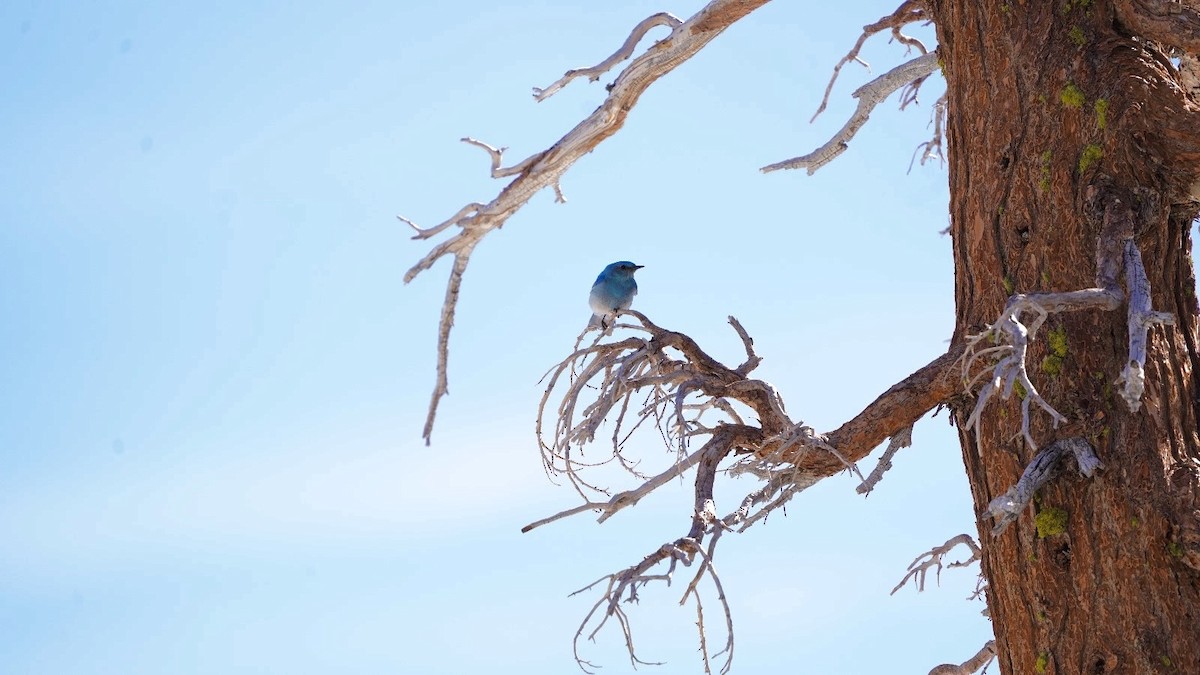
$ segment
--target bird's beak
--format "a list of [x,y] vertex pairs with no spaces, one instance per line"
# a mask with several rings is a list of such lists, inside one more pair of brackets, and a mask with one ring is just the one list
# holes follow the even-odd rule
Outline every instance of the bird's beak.
[[646,266],[640,265],[636,265],[634,266],[635,270],[636,270],[644,268]]

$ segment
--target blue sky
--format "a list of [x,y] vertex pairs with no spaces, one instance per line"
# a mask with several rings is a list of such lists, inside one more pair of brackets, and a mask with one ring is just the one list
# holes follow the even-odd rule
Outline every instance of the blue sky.
[[[812,177],[796,172],[761,175],[757,167],[813,149],[841,125],[867,72],[848,66],[824,117],[808,124],[832,67],[863,26],[894,8],[877,1],[846,9],[775,2],[752,15],[647,92],[622,131],[572,168],[563,181],[566,205],[543,193],[477,249],[464,284],[452,345],[449,389],[429,448],[419,438],[434,372],[435,329],[448,266],[444,262],[406,286],[401,275],[424,251],[394,214],[432,226],[469,201],[489,201],[503,184],[488,177],[485,153],[457,141],[466,135],[509,148],[513,162],[548,146],[603,100],[603,83],[576,82],[540,105],[529,91],[610,54],[637,21],[663,8],[686,18],[703,4],[555,3],[220,3],[199,8],[152,3],[7,3],[0,11],[1,128],[0,273],[0,381],[0,670],[6,673],[572,673],[570,639],[592,600],[567,594],[685,532],[691,495],[684,482],[599,526],[587,514],[522,535],[520,526],[573,504],[573,492],[546,482],[532,432],[541,374],[566,354],[589,314],[585,295],[597,271],[613,259],[643,263],[636,307],[661,325],[689,333],[718,358],[739,362],[740,346],[724,317],[737,315],[766,359],[757,373],[779,387],[792,413],[822,431],[837,427],[890,385],[943,351],[954,320],[945,172],[935,165],[906,171],[942,83],[931,82],[920,107],[900,114],[889,101],[841,158]],[[722,543],[719,564],[738,630],[734,672],[916,672],[973,654],[991,632],[970,594],[974,572],[948,571],[940,589],[887,595],[915,555],[975,525],[955,434],[943,417],[921,423],[894,470],[868,500],[856,495],[851,477],[834,477],[800,496],[784,516]],[[694,614],[673,589],[650,589],[632,615],[641,656],[668,664],[648,672],[697,673]],[[583,653],[610,673],[629,671],[618,634],[608,632]],[[879,74],[905,56],[881,37],[863,52]],[[637,447],[652,462],[666,457],[649,433]],[[751,487],[745,479],[726,488],[726,506]]]

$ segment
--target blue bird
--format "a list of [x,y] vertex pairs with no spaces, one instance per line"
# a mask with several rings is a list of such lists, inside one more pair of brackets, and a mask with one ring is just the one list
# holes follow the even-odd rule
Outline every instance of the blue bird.
[[637,284],[634,278],[634,273],[643,267],[628,261],[619,261],[608,265],[598,276],[591,289],[589,301],[593,314],[589,323],[589,328],[596,327],[606,330],[612,325],[617,311],[630,308],[634,297],[637,293]]

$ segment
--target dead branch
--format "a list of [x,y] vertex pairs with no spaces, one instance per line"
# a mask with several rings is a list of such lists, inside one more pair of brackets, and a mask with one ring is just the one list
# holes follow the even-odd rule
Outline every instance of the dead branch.
[[[525,526],[523,532],[586,511],[599,512],[599,523],[688,472],[695,472],[694,509],[687,534],[658,547],[637,564],[604,577],[581,591],[602,586],[601,596],[583,619],[576,637],[576,657],[584,670],[594,667],[578,654],[578,640],[592,637],[612,618],[621,629],[632,663],[643,663],[634,650],[629,620],[622,606],[650,582],[670,582],[679,565],[696,569],[680,603],[695,600],[700,630],[706,623],[699,587],[706,577],[719,597],[727,629],[726,648],[710,655],[706,635],[699,636],[705,668],[712,668],[711,657],[726,655],[722,671],[729,669],[733,642],[732,617],[713,563],[718,542],[726,531],[742,531],[782,508],[798,493],[824,478],[850,469],[890,435],[894,451],[904,444],[915,420],[956,393],[955,366],[963,350],[958,346],[891,388],[840,429],[825,436],[789,417],[781,395],[767,382],[750,376],[761,362],[748,331],[731,316],[728,321],[743,343],[746,361],[732,369],[709,355],[691,337],[659,327],[638,311],[625,311],[611,333],[600,334],[592,343],[579,346],[547,373],[536,428],[545,468],[552,478],[565,478],[583,499],[581,504]],[[639,469],[646,456],[634,460],[627,445],[631,432],[643,425],[655,427],[666,448],[668,461],[659,473],[647,476]],[[759,482],[722,518],[712,490],[721,470],[732,476],[753,476]],[[635,477],[636,485],[612,495],[588,474],[606,468]],[[598,457],[585,457],[605,423],[612,423],[611,445]],[[701,448],[689,451],[688,443],[704,437]],[[731,457],[739,458],[724,470],[721,465]]]
[[[989,379],[977,394],[976,404],[963,427],[967,431],[975,429],[977,438],[982,412],[996,393],[1006,400],[1017,390],[1022,398],[1022,413],[1021,434],[1030,448],[1036,450],[1037,446],[1030,431],[1030,403],[1035,403],[1050,415],[1055,427],[1067,420],[1041,396],[1030,379],[1026,366],[1026,358],[1029,344],[1050,313],[1096,308],[1112,311],[1120,305],[1120,295],[1116,292],[1101,287],[1068,292],[1013,295],[999,319],[981,333],[968,337],[966,356],[963,361],[963,378],[969,392],[986,372],[971,376],[971,369],[977,359],[984,357],[997,359]],[[1035,315],[1028,328],[1022,321],[1025,313]],[[991,343],[999,343],[999,346],[981,347]]]
[[987,667],[996,656],[996,645],[995,640],[989,640],[976,654],[966,661],[960,664],[944,664],[934,667],[928,675],[971,675]]
[[1151,311],[1150,287],[1140,252],[1133,240],[1125,241],[1124,256],[1126,275],[1126,283],[1129,295],[1128,317],[1129,355],[1127,363],[1115,383],[1121,386],[1119,394],[1131,411],[1136,413],[1141,408],[1141,399],[1145,386],[1144,366],[1147,356],[1147,343],[1149,330],[1156,325],[1175,325],[1173,314]]
[[992,536],[998,536],[1015,520],[1031,501],[1035,493],[1054,476],[1059,462],[1069,451],[1076,459],[1078,470],[1085,477],[1090,478],[1103,465],[1088,442],[1084,438],[1073,437],[1056,441],[1039,452],[1026,468],[1016,485],[989,503],[988,512],[997,521],[992,531]]
[[[972,536],[964,533],[956,536],[920,555],[909,565],[907,573],[889,594],[893,595],[909,581],[914,580],[918,592],[923,592],[927,573],[930,568],[936,568],[935,577],[940,586],[940,573],[943,567],[955,568],[960,567],[965,567],[981,559],[982,553],[980,548]],[[944,565],[941,559],[951,550],[961,544],[967,546],[971,553],[970,557],[964,560],[951,562]]]
[[575,79],[586,76],[591,83],[597,81],[601,75],[609,71],[613,66],[631,57],[637,45],[651,29],[660,26],[668,26],[674,29],[681,25],[681,21],[669,13],[661,12],[646,18],[635,27],[622,45],[609,57],[595,66],[569,70],[557,81],[544,89],[535,87],[533,91],[534,99],[540,102],[548,98]]
[[[439,325],[437,352],[437,376],[423,432],[427,445],[430,441],[438,404],[447,392],[449,337],[463,275],[475,246],[490,232],[501,227],[539,191],[551,187],[560,201],[559,181],[569,167],[622,127],[628,114],[649,86],[690,58],[727,28],[769,0],[714,0],[681,24],[668,15],[655,15],[640,23],[616,54],[597,66],[607,69],[625,57],[612,60],[628,47],[630,54],[642,34],[657,25],[672,26],[671,33],[635,59],[618,74],[604,102],[589,116],[551,146],[506,169],[500,167],[501,151],[478,141],[468,141],[488,151],[492,161],[492,175],[497,177],[516,176],[489,203],[469,203],[451,218],[434,227],[423,230],[406,217],[399,218],[416,230],[415,239],[428,239],[455,225],[461,229],[437,245],[406,272],[403,280],[408,283],[443,257],[453,257],[454,262],[448,282]],[[551,94],[544,91],[541,99]]]
[[[1096,287],[1074,291],[1012,295],[999,319],[980,333],[968,338],[962,373],[968,393],[989,373],[985,371],[972,375],[972,365],[981,358],[996,360],[988,379],[977,393],[976,405],[964,426],[964,430],[978,429],[983,411],[996,393],[1006,400],[1015,390],[1022,396],[1022,420],[1020,432],[1029,448],[1036,450],[1038,446],[1030,433],[1030,406],[1035,403],[1053,418],[1055,426],[1066,419],[1043,399],[1030,379],[1025,362],[1029,344],[1050,313],[1091,309],[1114,311],[1128,297],[1129,358],[1117,381],[1122,387],[1120,394],[1132,411],[1137,412],[1144,389],[1144,368],[1148,332],[1153,325],[1171,325],[1175,321],[1170,314],[1152,311],[1150,307],[1150,290],[1140,253],[1134,241],[1135,216],[1128,202],[1108,193],[1101,185],[1089,189],[1088,208],[1102,217],[1101,232],[1096,245]],[[1123,268],[1127,291],[1122,292],[1117,280]],[[1022,322],[1025,314],[1034,316],[1028,327]]]
[[892,467],[892,459],[899,450],[911,446],[912,427],[910,426],[891,437],[888,446],[880,458],[875,468],[871,473],[856,489],[858,493],[868,496],[875,486],[882,478],[883,474]]
[[856,90],[851,96],[859,100],[858,106],[847,122],[831,139],[811,153],[766,166],[759,170],[765,173],[785,169],[806,168],[809,176],[844,152],[848,147],[848,143],[868,120],[875,107],[898,89],[922,81],[938,68],[936,51],[916,58],[893,69]]
[[902,33],[901,29],[906,25],[928,19],[923,4],[920,0],[906,0],[891,14],[880,18],[877,22],[864,26],[863,31],[851,49],[834,67],[819,107],[810,120],[810,124],[826,109],[832,89],[838,78],[842,67],[852,61],[857,62],[870,69],[869,65],[858,56],[867,38],[891,28],[893,38],[910,49],[917,48],[924,55],[928,51],[921,42]]
[[948,102],[947,94],[945,91],[934,104],[930,123],[934,130],[930,140],[918,145],[910,162],[909,171],[910,172],[919,152],[921,153],[919,162],[922,167],[929,160],[935,158],[944,166],[945,162],[945,155],[943,145],[943,139]]

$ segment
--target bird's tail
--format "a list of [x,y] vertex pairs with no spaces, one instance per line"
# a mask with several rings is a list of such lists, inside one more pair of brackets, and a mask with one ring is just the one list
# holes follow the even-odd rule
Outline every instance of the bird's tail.
[[597,328],[602,329],[606,327],[604,320],[602,316],[596,314],[592,314],[588,324],[588,329]]

